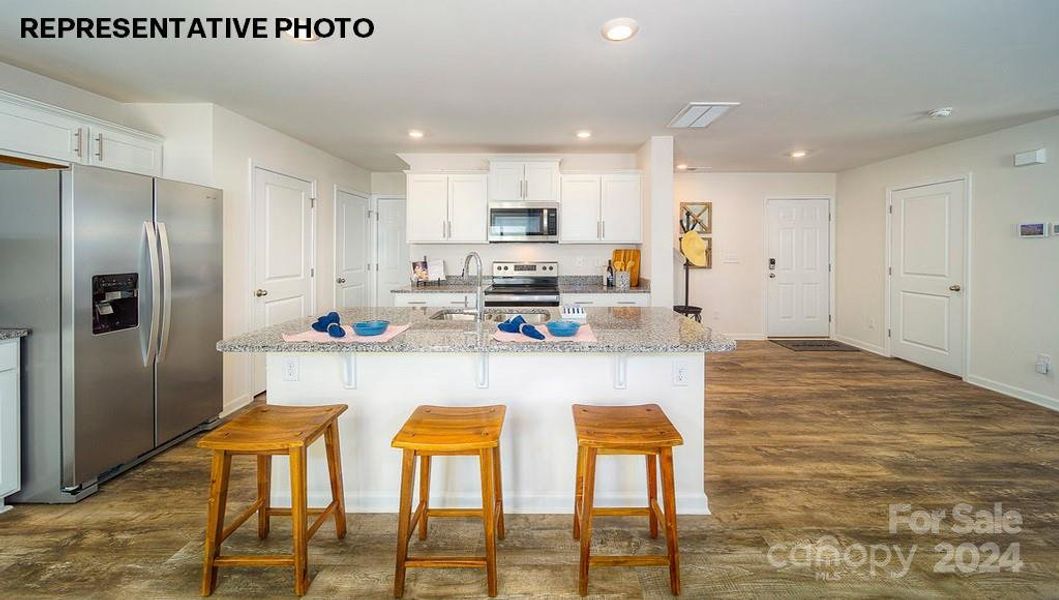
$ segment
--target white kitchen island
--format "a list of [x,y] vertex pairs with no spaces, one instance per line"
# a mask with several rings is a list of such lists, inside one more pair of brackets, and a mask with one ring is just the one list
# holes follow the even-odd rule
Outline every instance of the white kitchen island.
[[[599,341],[595,343],[501,343],[492,339],[496,322],[431,320],[438,308],[365,308],[342,312],[343,324],[376,317],[413,327],[386,344],[284,342],[281,334],[307,331],[311,320],[297,320],[220,342],[218,348],[225,352],[268,352],[268,403],[284,405],[347,404],[349,408],[339,421],[346,507],[349,512],[397,512],[402,452],[391,447],[390,441],[416,406],[427,404],[446,406],[501,404],[508,406],[501,442],[505,510],[514,513],[572,513],[576,447],[571,407],[575,403],[627,405],[653,403],[660,405],[686,441],[673,450],[678,513],[703,514],[709,511],[703,483],[703,444],[706,353],[733,350],[734,343],[665,308],[588,309],[588,319]],[[635,457],[603,456],[597,468],[596,505],[645,505],[645,462]],[[430,503],[436,507],[479,506],[481,502],[478,464],[469,456],[434,460]],[[309,504],[324,506],[330,497],[323,443],[309,449]],[[287,460],[276,459],[273,468],[273,504],[289,505]],[[523,309],[523,314],[549,309]]]

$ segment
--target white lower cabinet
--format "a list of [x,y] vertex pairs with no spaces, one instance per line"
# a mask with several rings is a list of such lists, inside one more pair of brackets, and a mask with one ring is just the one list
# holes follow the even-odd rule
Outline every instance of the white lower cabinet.
[[475,308],[477,304],[476,294],[419,292],[417,293],[394,293],[394,305],[398,307],[430,307],[453,308]]
[[19,359],[20,339],[0,340],[0,512],[5,512],[4,498],[20,490],[20,363]]
[[625,293],[617,292],[615,293],[564,293],[561,297],[562,304],[574,304],[587,306],[606,307],[635,306],[641,307],[650,305],[650,294],[644,293]]

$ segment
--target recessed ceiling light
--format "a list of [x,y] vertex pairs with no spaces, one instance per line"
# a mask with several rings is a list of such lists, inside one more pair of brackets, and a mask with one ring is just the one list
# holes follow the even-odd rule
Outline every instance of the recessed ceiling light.
[[592,132],[588,130],[579,130],[581,131],[577,131],[576,136],[577,137],[581,139],[587,139],[591,137],[592,136]]
[[804,158],[809,153],[805,150],[797,150],[789,153],[790,158]]
[[951,116],[953,109],[952,107],[942,107],[931,110],[927,112],[927,116],[932,119],[942,119]]
[[312,42],[319,41],[321,38],[313,33],[311,33],[304,35],[295,33],[288,30],[284,32],[287,36],[295,40],[299,41],[308,42]]
[[609,20],[604,23],[601,32],[604,38],[610,41],[617,42],[625,41],[635,36],[639,29],[638,23],[632,18],[623,17]]
[[689,165],[682,163],[677,165],[676,164],[676,169],[681,170],[687,170]]
[[408,136],[415,139],[419,139],[424,137],[424,131],[413,129],[408,131]]

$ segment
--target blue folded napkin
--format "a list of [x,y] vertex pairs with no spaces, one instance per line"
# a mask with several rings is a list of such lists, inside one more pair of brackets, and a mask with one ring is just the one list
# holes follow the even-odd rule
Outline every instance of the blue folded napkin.
[[534,326],[527,323],[521,315],[518,315],[497,325],[500,331],[511,333],[520,333],[534,339],[540,340],[544,340],[545,336],[537,330]]
[[336,312],[332,311],[325,315],[318,318],[316,322],[311,325],[312,329],[321,332],[327,332],[329,327],[333,323],[340,323],[340,315]]
[[328,325],[327,330],[328,335],[334,338],[340,338],[345,337],[346,331],[338,322],[333,322]]

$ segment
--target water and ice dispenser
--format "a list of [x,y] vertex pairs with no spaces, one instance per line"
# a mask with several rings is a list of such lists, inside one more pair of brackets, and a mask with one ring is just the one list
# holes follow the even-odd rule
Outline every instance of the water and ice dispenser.
[[118,274],[96,275],[92,277],[93,334],[102,334],[138,327],[138,273]]

